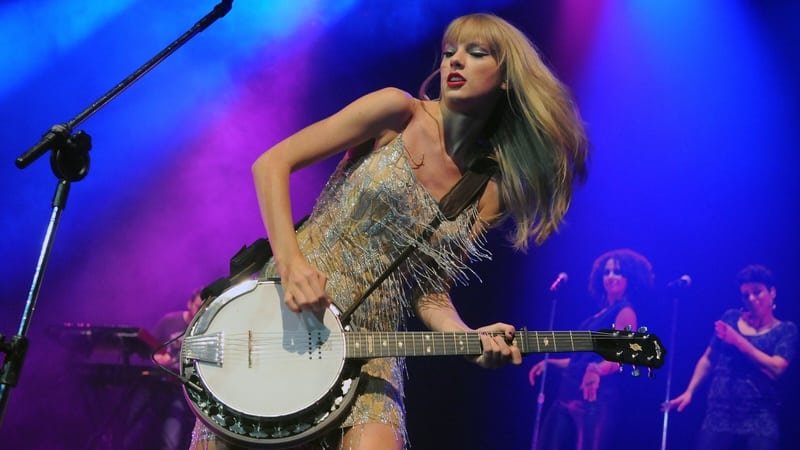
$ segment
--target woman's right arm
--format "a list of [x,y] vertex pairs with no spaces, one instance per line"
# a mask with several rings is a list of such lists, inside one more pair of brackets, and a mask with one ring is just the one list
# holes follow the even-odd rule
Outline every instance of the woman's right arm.
[[665,409],[669,410],[676,407],[679,413],[691,403],[692,397],[697,388],[708,375],[710,373],[711,365],[710,359],[711,347],[707,347],[705,351],[696,364],[695,368],[687,388],[682,394],[666,403]]
[[285,302],[291,310],[298,312],[302,309],[320,310],[328,306],[329,301],[325,293],[326,275],[310,265],[301,253],[296,239],[291,210],[289,181],[291,173],[370,139],[377,138],[389,131],[399,131],[409,119],[413,111],[415,100],[408,94],[398,89],[386,88],[363,96],[328,118],[307,127],[280,142],[258,157],[252,167],[259,207],[269,238],[277,269],[281,277]]
[[546,360],[542,360],[537,363],[533,366],[529,372],[529,381],[531,386],[535,385],[535,381],[538,376],[544,371],[546,365],[550,365],[562,369],[566,368],[570,362],[570,358],[549,358]]

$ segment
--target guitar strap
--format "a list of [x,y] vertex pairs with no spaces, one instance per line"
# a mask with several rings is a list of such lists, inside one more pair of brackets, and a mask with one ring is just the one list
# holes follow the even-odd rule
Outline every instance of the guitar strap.
[[[272,251],[267,239],[262,237],[258,239],[248,246],[244,246],[229,260],[229,275],[225,277],[221,277],[207,285],[203,288],[200,295],[204,302],[210,298],[218,296],[231,286],[249,278],[257,271],[265,265],[272,256]],[[307,215],[294,225],[296,230],[310,217]]]
[[447,219],[452,221],[469,205],[478,199],[485,189],[485,187],[489,180],[498,173],[498,167],[496,162],[487,157],[479,160],[474,163],[448,193],[443,196],[439,203],[439,208]]
[[408,245],[403,251],[359,297],[350,306],[341,316],[342,324],[347,325],[352,314],[360,305],[398,266],[409,257],[414,250],[418,248],[419,243],[429,240],[441,223],[441,216],[450,221],[455,220],[466,208],[480,197],[490,179],[497,174],[498,167],[496,162],[488,158],[482,158],[471,165],[454,186],[439,200],[439,208],[442,214],[436,216],[415,243]]
[[[417,249],[419,243],[429,240],[442,221],[442,217],[449,221],[455,220],[467,207],[478,199],[482,194],[488,181],[497,174],[498,167],[496,162],[488,158],[482,158],[472,164],[455,185],[439,200],[439,208],[442,214],[435,217],[415,243],[408,245],[403,251],[364,292],[341,316],[342,323],[346,325],[355,309],[404,261]],[[265,238],[260,238],[249,246],[243,246],[230,261],[230,276],[220,278],[208,285],[202,290],[201,296],[206,302],[209,298],[218,296],[230,286],[248,277],[260,267],[264,265],[271,256],[271,251],[268,242]],[[303,223],[309,217],[305,217],[296,227]]]

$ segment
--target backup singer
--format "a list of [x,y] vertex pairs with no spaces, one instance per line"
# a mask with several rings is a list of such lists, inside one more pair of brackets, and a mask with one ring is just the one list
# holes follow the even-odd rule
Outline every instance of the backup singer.
[[[594,353],[586,352],[567,358],[549,358],[534,365],[529,372],[529,380],[532,387],[546,364],[563,370],[557,398],[545,417],[539,440],[539,448],[534,450],[554,450],[585,449],[600,450],[611,449],[614,421],[618,414],[616,409],[620,403],[618,364],[604,360]],[[637,326],[637,317],[634,307],[635,303],[645,300],[653,283],[652,265],[644,256],[630,249],[619,249],[604,253],[594,261],[590,275],[589,292],[592,298],[599,300],[602,309],[582,322],[578,329],[593,330],[607,328],[613,323],[621,329],[629,325],[635,330]]]
[[776,381],[785,372],[796,355],[798,347],[798,330],[794,322],[778,320],[775,315],[777,291],[771,270],[761,265],[748,265],[738,273],[737,278],[743,308],[727,310],[714,324],[714,334],[708,347],[697,362],[686,391],[665,404],[668,409],[676,408],[679,413],[690,404],[696,390],[707,377],[711,379],[707,400],[706,411],[697,444],[697,450],[727,450],[738,448],[749,450],[777,450],[779,443],[779,426],[778,409],[780,401]]

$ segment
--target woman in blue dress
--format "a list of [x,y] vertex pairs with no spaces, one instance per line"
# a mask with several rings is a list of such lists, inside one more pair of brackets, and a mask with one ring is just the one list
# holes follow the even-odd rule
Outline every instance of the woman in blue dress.
[[696,390],[706,378],[710,378],[706,412],[697,443],[697,450],[726,450],[736,448],[751,450],[777,450],[779,445],[779,422],[778,411],[780,402],[777,380],[787,369],[797,353],[798,341],[798,328],[793,322],[780,320],[774,316],[777,293],[771,270],[761,265],[749,265],[740,271],[737,277],[743,308],[727,310],[714,324],[715,332],[708,347],[698,361],[686,390],[666,404],[668,409],[676,408],[679,413],[690,404]]

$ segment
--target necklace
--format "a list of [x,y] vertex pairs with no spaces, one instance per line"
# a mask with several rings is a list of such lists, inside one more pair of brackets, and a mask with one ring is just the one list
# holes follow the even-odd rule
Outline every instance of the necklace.
[[424,165],[425,154],[423,152],[421,158],[417,162],[413,157],[413,156],[406,146],[404,141],[402,145],[408,159],[411,164],[412,169],[418,169]]

